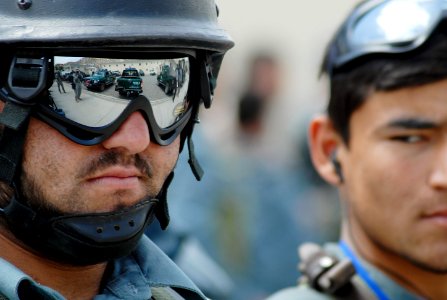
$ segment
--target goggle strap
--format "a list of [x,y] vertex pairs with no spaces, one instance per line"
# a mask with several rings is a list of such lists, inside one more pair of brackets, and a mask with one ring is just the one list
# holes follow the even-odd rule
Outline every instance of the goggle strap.
[[3,110],[0,114],[0,123],[11,129],[15,130],[19,130],[22,125],[29,117],[31,110],[31,106],[25,106],[21,105],[11,102],[6,102],[5,106]]
[[21,158],[26,136],[27,126],[29,119],[30,108],[11,103],[7,103],[2,114],[0,114],[0,122],[5,125],[1,139],[0,148],[0,180],[5,182],[11,185],[21,164]]
[[[5,146],[0,148],[0,181],[6,182],[7,184],[11,185],[14,179],[17,167],[19,163],[19,158],[16,157],[14,151],[15,147]],[[9,141],[2,144],[3,145],[13,145],[12,141],[18,139],[9,134],[13,131],[9,128],[5,128],[3,134],[2,141]],[[13,144],[19,144],[18,142]]]

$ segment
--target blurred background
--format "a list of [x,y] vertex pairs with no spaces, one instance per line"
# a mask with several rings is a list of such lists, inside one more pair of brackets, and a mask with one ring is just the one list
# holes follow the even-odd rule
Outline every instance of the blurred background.
[[201,112],[201,123],[195,128],[194,139],[197,158],[206,172],[201,182],[195,180],[188,166],[188,151],[182,152],[168,198],[171,212],[171,224],[167,232],[161,234],[154,225],[149,233],[201,288],[211,299],[248,300],[262,299],[279,289],[296,284],[299,274],[297,270],[297,246],[304,241],[321,242],[338,239],[339,205],[335,190],[322,182],[312,168],[307,151],[306,133],[308,122],[314,114],[324,111],[327,98],[326,83],[319,79],[319,68],[326,45],[342,20],[358,0],[329,1],[325,0],[304,1],[298,0],[261,1],[255,0],[220,0],[220,24],[230,33],[236,45],[226,56],[219,76],[216,94],[212,107]]

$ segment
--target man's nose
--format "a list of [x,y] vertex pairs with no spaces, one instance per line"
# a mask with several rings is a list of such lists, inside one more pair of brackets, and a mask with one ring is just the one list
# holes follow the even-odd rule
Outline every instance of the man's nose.
[[107,149],[118,149],[126,151],[129,154],[134,154],[139,153],[143,151],[149,146],[150,142],[150,137],[149,132],[148,125],[146,121],[140,112],[134,112],[122,123],[118,130],[113,133],[108,139],[102,142],[102,145]]
[[438,154],[433,161],[433,168],[430,174],[429,182],[432,187],[436,189],[447,189],[447,140],[438,152]]

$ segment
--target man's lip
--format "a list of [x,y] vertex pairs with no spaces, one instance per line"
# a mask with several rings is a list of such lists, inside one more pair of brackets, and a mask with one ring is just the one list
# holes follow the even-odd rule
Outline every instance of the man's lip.
[[447,208],[441,207],[443,208],[435,209],[431,210],[423,214],[422,215],[422,220],[427,221],[432,224],[435,224],[444,228],[447,227]]
[[120,178],[139,177],[137,178],[142,177],[142,174],[135,168],[121,167],[117,166],[115,167],[107,168],[107,169],[91,176],[87,178],[87,181],[98,180],[96,179],[107,178]]

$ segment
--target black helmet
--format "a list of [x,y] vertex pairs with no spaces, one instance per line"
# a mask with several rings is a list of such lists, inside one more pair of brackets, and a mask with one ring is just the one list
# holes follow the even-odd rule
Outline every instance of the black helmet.
[[[63,1],[42,0],[34,2],[32,0],[0,1],[0,46],[16,47],[49,48],[88,49],[92,53],[92,47],[98,47],[102,50],[127,49],[131,52],[142,51],[149,49],[191,49],[206,52],[207,59],[212,61],[213,76],[216,78],[224,53],[233,47],[234,43],[229,36],[217,23],[218,9],[213,0],[180,1],[170,0],[159,1],[153,0],[138,0],[125,2],[103,1],[96,0],[67,2]],[[204,98],[206,108],[210,105]]]
[[[0,143],[0,180],[8,183],[16,189],[16,193],[6,208],[0,209],[16,236],[51,258],[75,264],[90,264],[126,254],[133,249],[144,231],[144,227],[156,216],[164,228],[169,220],[166,203],[166,190],[172,178],[172,174],[165,183],[157,199],[146,199],[135,206],[118,212],[86,215],[59,216],[48,218],[41,216],[20,199],[20,176],[21,158],[29,116],[37,117],[79,144],[94,145],[109,137],[134,110],[140,110],[146,118],[157,143],[161,145],[169,144],[176,136],[181,135],[181,147],[188,138],[191,166],[197,178],[201,178],[201,170],[195,159],[191,137],[201,102],[208,108],[211,104],[215,81],[225,52],[233,46],[233,42],[225,31],[217,24],[218,10],[214,0],[162,0],[107,1],[91,0],[87,1],[17,0],[13,1],[0,1],[0,47],[2,51],[0,77],[0,99],[7,103],[0,117],[0,121],[5,127]],[[173,63],[185,73],[189,72],[187,77],[177,81],[177,90],[172,96],[173,101],[166,101],[177,115],[164,127],[160,123],[148,98],[141,94],[143,89],[137,90],[120,112],[107,126],[94,127],[64,113],[60,108],[51,89],[55,73],[60,71],[56,65],[58,56],[109,59],[145,59],[153,63],[161,61]],[[116,87],[115,91],[121,96],[130,94]],[[176,100],[177,94],[181,94],[184,99]],[[111,74],[113,70],[100,69]]]
[[150,47],[175,47],[207,50],[223,53],[232,47],[233,43],[226,32],[217,24],[217,7],[214,1],[205,0],[185,1],[166,0],[162,1],[150,0],[138,0],[123,2],[91,0],[74,2],[43,0],[38,1],[24,0],[16,1],[1,1],[0,6],[0,18],[2,22],[0,32],[0,43],[14,44],[73,45],[80,43],[84,45],[142,45]]

